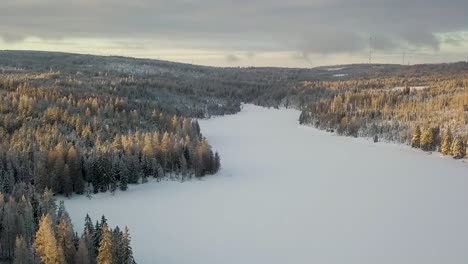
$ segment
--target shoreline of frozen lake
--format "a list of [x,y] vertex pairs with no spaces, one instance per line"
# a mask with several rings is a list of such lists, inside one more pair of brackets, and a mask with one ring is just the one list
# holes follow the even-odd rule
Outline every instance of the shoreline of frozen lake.
[[86,212],[95,220],[105,213],[110,225],[129,225],[135,257],[138,263],[262,263],[395,264],[467,263],[468,258],[468,189],[467,164],[393,144],[373,143],[364,140],[337,136],[308,127],[298,126],[299,111],[289,109],[268,109],[246,104],[239,114],[199,121],[202,131],[214,149],[220,152],[223,167],[218,175],[182,183],[166,181],[130,186],[128,191],[115,194],[97,194],[90,200],[84,196],[75,196],[65,203],[77,231],[82,229]]

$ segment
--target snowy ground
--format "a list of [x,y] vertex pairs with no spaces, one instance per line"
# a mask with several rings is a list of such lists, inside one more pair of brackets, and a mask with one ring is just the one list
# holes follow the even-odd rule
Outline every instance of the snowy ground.
[[248,105],[237,115],[215,118],[201,122],[202,130],[221,155],[223,168],[219,175],[208,177],[201,181],[152,183],[131,187],[129,191],[114,195],[106,194],[95,195],[91,201],[81,195],[65,202],[76,226],[82,226],[84,215],[89,212],[94,220],[104,214],[109,218],[111,225],[129,226],[133,239],[134,252],[138,263],[163,263],[244,264],[248,263],[389,264],[468,263],[468,165],[462,162],[423,153],[403,146],[381,143],[375,144],[364,140],[336,136],[297,124],[298,112],[294,110],[270,110]]

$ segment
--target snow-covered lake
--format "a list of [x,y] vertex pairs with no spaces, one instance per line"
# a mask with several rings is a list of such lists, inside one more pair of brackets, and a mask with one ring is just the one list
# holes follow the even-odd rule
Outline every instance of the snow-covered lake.
[[205,178],[200,181],[151,183],[132,187],[126,192],[96,195],[90,200],[83,196],[67,200],[66,204],[75,225],[81,230],[85,214],[89,213],[95,220],[105,213],[112,225],[129,226],[132,235],[134,252],[138,263],[247,264],[251,263],[392,264],[468,263],[468,165],[463,162],[424,153],[402,146],[336,136],[298,125],[299,111],[268,109],[247,105],[240,114],[201,121],[202,130],[213,146],[221,155],[223,169],[218,175]]

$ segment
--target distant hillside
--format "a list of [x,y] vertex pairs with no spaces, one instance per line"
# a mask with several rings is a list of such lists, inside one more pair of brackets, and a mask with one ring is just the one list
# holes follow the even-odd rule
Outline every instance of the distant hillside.
[[232,80],[242,77],[244,81],[258,81],[262,80],[279,81],[292,80],[296,81],[319,80],[332,80],[338,78],[348,79],[369,77],[390,76],[418,76],[432,74],[456,74],[468,72],[468,62],[434,64],[424,64],[407,66],[395,64],[359,64],[328,66],[323,66],[312,68],[283,68],[273,67],[221,68],[179,63],[167,61],[116,56],[105,56],[89,55],[55,52],[31,51],[0,51],[0,69],[7,71],[22,70],[39,72],[60,70],[70,73],[82,72],[87,73],[100,71],[144,75],[160,75],[169,74],[176,77],[193,78],[224,78],[224,80]]

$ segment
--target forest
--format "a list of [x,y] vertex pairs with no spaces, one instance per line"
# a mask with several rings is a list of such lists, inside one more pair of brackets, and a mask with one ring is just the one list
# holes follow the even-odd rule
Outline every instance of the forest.
[[[197,121],[181,115],[167,113],[151,100],[144,100],[145,92],[137,99],[130,100],[128,95],[119,95],[119,91],[129,92],[125,82],[105,87],[96,88],[93,84],[85,85],[76,80],[63,80],[56,74],[35,75],[31,76],[27,75],[4,75],[0,87],[3,92],[0,105],[0,160],[1,190],[5,193],[9,193],[13,185],[18,182],[33,183],[40,192],[49,187],[54,193],[68,196],[74,193],[82,194],[86,191],[99,192],[114,191],[118,188],[125,190],[128,183],[146,182],[149,177],[161,179],[167,176],[183,179],[193,177],[199,177],[217,172],[220,165],[219,155],[213,152],[207,141],[202,135]],[[96,85],[102,85],[103,81],[99,78]]]
[[37,193],[32,185],[23,184],[16,184],[11,194],[5,195],[0,192],[0,262],[20,264],[33,263],[45,263],[49,264],[72,263],[90,264],[95,263],[115,263],[130,264],[135,263],[132,252],[130,235],[127,226],[122,231],[118,226],[112,229],[107,225],[107,220],[104,216],[94,224],[89,216],[86,216],[83,232],[80,236],[74,229],[69,216],[62,200],[58,206],[52,192],[48,190],[41,194]]
[[326,82],[319,83],[315,82],[305,83],[304,86],[311,89],[318,85],[334,91],[333,95],[308,104],[303,107],[299,123],[308,124],[343,135],[358,137],[371,137],[375,141],[382,140],[407,144],[425,151],[437,151],[458,159],[464,157],[466,153],[468,106],[468,75],[465,73],[452,75],[434,75],[400,78],[396,77],[388,78]]
[[[199,106],[198,99],[194,99],[195,110],[186,106],[185,101],[175,104],[152,93],[151,81],[129,74],[93,72],[77,72],[7,69],[2,64],[0,76],[0,232],[0,259],[9,263],[134,263],[130,251],[126,253],[119,247],[130,248],[129,230],[111,229],[104,218],[94,226],[86,218],[86,228],[81,236],[74,232],[69,218],[62,205],[57,208],[53,195],[70,196],[74,194],[87,194],[128,189],[128,184],[144,183],[151,179],[159,181],[163,179],[184,180],[216,173],[221,165],[220,156],[212,150],[207,140],[203,137],[198,121],[190,117],[204,117],[206,113],[219,111],[218,108]],[[230,107],[236,109],[236,105],[227,105],[226,110]],[[110,262],[111,257],[117,260]]]
[[74,231],[63,204],[56,205],[54,196],[91,195],[95,193],[124,191],[131,185],[150,181],[198,179],[218,172],[222,165],[220,155],[212,149],[197,120],[215,115],[234,114],[241,111],[242,103],[250,103],[267,107],[290,107],[302,110],[299,123],[349,136],[373,138],[374,141],[387,141],[404,143],[426,151],[437,151],[458,159],[466,156],[468,95],[468,63],[405,66],[399,65],[344,65],[337,68],[321,67],[309,69],[279,68],[216,68],[154,60],[44,52],[0,51],[0,262],[13,263],[133,263],[128,229],[110,228],[105,217],[94,224],[86,217],[84,231],[80,236]]

